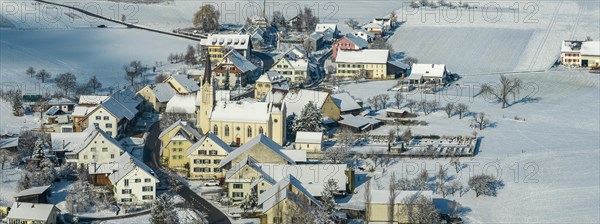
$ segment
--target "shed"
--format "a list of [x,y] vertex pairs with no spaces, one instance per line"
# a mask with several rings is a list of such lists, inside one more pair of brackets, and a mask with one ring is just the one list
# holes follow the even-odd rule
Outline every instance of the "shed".
[[323,133],[319,132],[297,132],[294,147],[294,149],[303,150],[305,150],[311,152],[320,152],[322,147],[323,139]]

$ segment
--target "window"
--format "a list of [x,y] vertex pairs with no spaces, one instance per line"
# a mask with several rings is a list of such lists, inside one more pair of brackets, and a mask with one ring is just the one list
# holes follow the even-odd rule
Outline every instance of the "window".
[[129,186],[129,181],[130,180],[126,179],[124,181],[124,186]]
[[96,148],[95,147],[91,147],[90,151],[91,149],[91,152],[96,152]]
[[111,136],[112,136],[112,131],[107,131],[106,133]]
[[135,183],[140,183],[141,181],[141,179],[137,178],[136,180],[135,178]]
[[197,167],[196,166],[193,170],[195,171],[193,172],[201,172],[201,169]]
[[232,197],[243,197],[243,192],[232,192]]
[[151,179],[150,178],[146,178],[145,177],[144,182],[147,182],[145,183],[151,182]]
[[209,153],[209,155],[217,155],[217,153],[218,155],[217,150],[210,150]]
[[263,134],[264,132],[264,131],[263,127],[259,127],[259,134]]
[[112,124],[110,123],[106,123],[105,126],[107,128],[112,128]]
[[101,116],[97,116],[96,115],[95,120],[101,120]]
[[154,196],[152,195],[143,195],[142,198],[144,200],[153,200],[154,198]]
[[108,148],[107,147],[103,147],[102,150],[102,152],[108,152]]
[[95,159],[96,157],[96,155],[92,155],[92,159]]
[[131,189],[123,189],[122,192],[122,194],[131,194],[132,190],[131,192]]
[[178,157],[180,160],[183,159],[183,155],[179,155]]
[[142,189],[143,192],[153,191],[153,186],[143,186]]
[[213,127],[213,131],[215,135],[218,135],[218,129],[217,125],[214,125]]
[[273,223],[282,223],[282,217],[273,217]]
[[218,164],[222,161],[220,159],[216,159],[212,161],[214,162],[212,163],[217,164]]
[[233,189],[242,189],[243,187],[243,185],[241,184],[233,184]]
[[173,154],[172,159],[176,160],[174,159],[177,159],[177,157],[178,156],[174,155]]
[[122,197],[121,202],[132,202],[132,199],[130,198],[123,198]]
[[217,172],[215,173],[221,172],[221,169],[219,168],[213,168],[213,172]]
[[111,154],[111,159],[114,159],[115,157],[115,155],[113,154]]
[[173,148],[172,151],[172,152],[176,152],[177,150],[177,148]]
[[230,126],[226,125],[224,130],[224,134],[225,136],[229,136],[229,127]]
[[83,158],[86,159],[89,157],[86,155],[84,155]]
[[252,128],[249,126],[248,125],[247,131],[247,135],[248,137],[252,137]]
[[211,162],[211,160],[207,159],[202,161],[204,162],[202,163],[206,164],[210,164]]
[[103,120],[109,120],[109,116],[103,116]]
[[206,155],[206,150],[199,150],[198,153],[200,155]]
[[182,148],[179,148],[178,151],[181,152],[182,152]]

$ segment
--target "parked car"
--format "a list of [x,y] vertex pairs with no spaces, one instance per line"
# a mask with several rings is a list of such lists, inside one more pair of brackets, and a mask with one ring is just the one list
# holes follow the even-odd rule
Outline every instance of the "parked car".
[[214,180],[211,180],[206,182],[205,181],[204,186],[220,186],[220,183],[218,181]]

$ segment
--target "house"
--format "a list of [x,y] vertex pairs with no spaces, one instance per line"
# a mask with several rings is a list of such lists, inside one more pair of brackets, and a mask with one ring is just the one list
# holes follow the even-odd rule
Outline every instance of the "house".
[[282,179],[262,194],[259,195],[258,204],[262,206],[262,210],[261,223],[267,224],[288,223],[297,223],[297,220],[303,220],[298,216],[303,216],[303,212],[289,212],[292,211],[308,211],[307,206],[323,207],[323,205],[306,190],[300,181],[296,179],[293,175],[290,175],[286,178]]
[[90,164],[98,164],[111,163],[117,160],[124,150],[121,144],[114,139],[114,138],[97,126],[94,125],[87,128],[82,132],[62,133],[51,133],[52,151],[65,151],[66,162],[76,164],[86,167]]
[[234,49],[247,59],[251,58],[250,57],[252,47],[252,43],[250,39],[250,35],[244,34],[210,34],[207,38],[200,41],[201,46],[207,48],[208,54],[211,61],[217,63],[221,61],[223,57],[228,51],[228,49]]
[[295,164],[295,161],[284,153],[282,151],[283,147],[274,141],[263,134],[259,134],[259,135],[253,138],[245,144],[229,153],[220,163],[220,167],[229,170],[235,165],[244,160],[249,156],[253,158],[259,163],[293,164]]
[[144,106],[145,110],[149,110],[160,113],[164,113],[166,109],[166,106],[169,101],[177,92],[172,88],[170,84],[166,83],[158,83],[151,85],[147,85],[137,92],[137,95],[144,99]]
[[110,97],[110,96],[90,95],[81,95],[79,98],[78,105],[82,107],[94,107],[100,104]]
[[321,110],[324,119],[329,118],[335,120],[340,120],[340,109],[331,96],[328,92],[324,92],[312,90],[304,89],[295,89],[288,92],[283,99],[283,101],[287,107],[288,114],[290,115],[295,114],[295,116],[300,116],[304,108],[309,102],[313,102],[317,108]]
[[307,46],[311,48],[311,51],[316,51],[320,50],[323,46],[324,42],[324,35],[320,33],[315,33],[317,32],[310,34],[304,41],[308,44],[303,46]]
[[78,132],[85,129],[90,126],[97,124],[100,128],[112,137],[117,138],[123,135],[127,130],[130,125],[134,124],[137,119],[138,113],[143,101],[142,97],[138,97],[131,89],[123,89],[106,98],[97,105],[89,107],[75,107],[73,114],[73,121],[74,131]]
[[225,182],[227,185],[227,197],[234,200],[242,200],[250,195],[254,191],[258,196],[271,187],[271,186],[277,182],[261,170],[257,161],[251,156],[247,156],[232,166],[227,172],[225,176]]
[[[261,173],[265,174],[277,181],[287,178],[290,174],[295,176],[307,190],[312,195],[316,197],[320,197],[328,181],[332,179],[337,182],[337,189],[334,189],[336,194],[346,194],[354,191],[354,173],[348,168],[347,164],[329,164],[325,163],[311,164],[283,164],[261,163],[257,165],[262,171]],[[294,151],[302,151],[300,150],[291,150]]]
[[383,35],[385,31],[384,26],[381,25],[377,23],[370,23],[363,25],[361,28],[368,31],[372,33],[376,36],[383,36]]
[[48,200],[50,185],[49,185],[44,186],[32,187],[31,188],[18,192],[14,197],[16,202],[38,203],[48,203]]
[[441,64],[413,64],[410,74],[408,78],[409,82],[417,84],[421,84],[427,82],[438,84],[444,84],[446,80],[448,73],[445,65]]
[[188,162],[187,153],[188,149],[202,138],[199,132],[192,127],[185,121],[178,120],[178,121],[174,123],[165,129],[159,134],[159,138],[161,141],[161,162],[168,167],[180,171],[185,171],[185,167]]
[[245,86],[256,75],[259,70],[258,67],[248,60],[235,50],[231,50],[223,57],[222,61],[217,64],[213,71],[217,86],[221,89],[232,89],[237,86],[238,87]]
[[77,104],[71,100],[66,98],[53,98],[48,101],[48,106],[53,107],[51,106],[56,106],[61,110],[67,112],[73,112],[74,108]]
[[[396,191],[394,201],[394,210],[393,223],[408,223],[412,222],[409,218],[409,211],[417,212],[420,211],[419,206],[424,206],[421,204],[417,204],[411,199],[417,196],[424,196],[430,200],[429,203],[433,203],[433,191]],[[365,203],[366,210],[369,214],[365,214],[366,222],[373,223],[379,223],[381,222],[386,223],[390,222],[388,214],[390,207],[390,192],[387,190],[370,190],[371,198],[370,202]]]
[[189,78],[185,75],[170,75],[164,82],[164,83],[168,83],[171,87],[173,89],[178,93],[181,94],[189,94],[197,92],[200,88],[195,80]]
[[268,71],[262,75],[255,81],[254,96],[255,99],[264,99],[271,91],[275,90],[288,91],[289,89],[289,85],[287,79],[275,71]]
[[196,123],[196,117],[197,117],[196,113],[198,108],[197,109],[198,92],[193,94],[175,94],[169,101],[166,105],[165,112],[169,113],[186,114],[186,120],[192,123]]
[[290,27],[291,32],[292,31],[299,32],[303,32],[306,28],[305,24],[299,16],[295,16],[293,17],[287,21],[288,27]]
[[309,60],[307,55],[305,51],[296,46],[294,46],[285,53],[282,56],[271,68],[270,70],[278,73],[282,76],[286,78],[290,83],[302,83],[308,80],[309,76]]
[[391,19],[387,17],[377,17],[379,18],[374,18],[371,22],[382,26],[385,30],[390,30],[393,25]]
[[249,35],[252,43],[253,43],[254,47],[260,47],[265,45],[266,41],[270,41],[270,35],[269,35],[267,26],[263,26],[261,22],[259,17],[259,24],[244,25],[238,30],[238,34],[245,34]]
[[5,219],[8,221],[6,222],[12,224],[31,223],[35,223],[56,224],[58,220],[57,219],[58,213],[60,212],[58,208],[52,204],[44,204],[21,202],[14,202],[11,207],[10,211]]
[[375,36],[373,33],[361,28],[359,29],[354,29],[351,33],[352,35],[360,38],[370,43],[374,40]]
[[323,133],[319,132],[297,132],[296,135],[296,139],[294,145],[294,149],[301,150],[305,150],[309,152],[321,152],[323,140]]
[[334,35],[333,37],[335,38],[339,32],[338,27],[337,29],[337,24],[333,23],[318,23],[315,28],[315,32],[317,33],[321,33],[322,34],[328,31],[330,31]]
[[358,51],[339,51],[336,60],[337,77],[362,77],[370,79],[388,79],[387,64],[389,57],[389,50],[371,49],[365,49]]
[[156,198],[156,184],[160,182],[153,170],[141,161],[128,153],[123,153],[115,163],[101,164],[89,169],[90,174],[102,174],[108,177],[108,179],[113,187],[115,200],[119,204],[145,204],[150,203]]
[[346,35],[338,40],[334,43],[332,49],[333,50],[332,57],[334,62],[337,56],[338,52],[338,51],[343,50],[360,50],[368,48],[368,42],[365,40],[357,36],[351,35]]
[[576,41],[566,40],[562,42],[561,49],[561,64],[569,66],[586,67],[600,67],[600,41]]
[[333,94],[332,97],[335,103],[340,109],[340,114],[343,115],[351,114],[353,115],[357,115],[362,111],[362,107],[350,94],[346,92],[342,92],[342,93]]
[[186,154],[189,161],[189,172],[188,177],[191,179],[220,179],[225,177],[224,173],[220,167],[220,163],[233,149],[214,134],[209,132],[187,150]]
[[18,144],[19,138],[17,137],[10,137],[12,138],[8,138],[0,139],[0,150],[8,150],[12,152],[16,152],[18,148]]
[[350,115],[344,115],[342,120],[338,121],[339,125],[340,123],[340,128],[350,130],[355,133],[361,133],[375,129],[382,125],[382,122],[376,119],[371,118],[367,117]]

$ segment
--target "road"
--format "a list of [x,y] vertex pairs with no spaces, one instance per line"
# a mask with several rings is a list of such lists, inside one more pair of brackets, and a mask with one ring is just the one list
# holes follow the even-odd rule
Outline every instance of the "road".
[[[176,193],[190,203],[193,207],[195,209],[208,215],[208,219],[209,223],[227,224],[231,223],[228,217],[224,213],[193,191],[186,185],[183,183],[179,183],[179,188]],[[151,168],[152,168],[163,183],[168,182],[168,179],[177,179],[179,182],[178,178],[164,178],[169,175],[161,169],[160,160],[160,142],[159,138],[160,131],[158,121],[151,126],[146,142],[143,158],[144,162]]]

